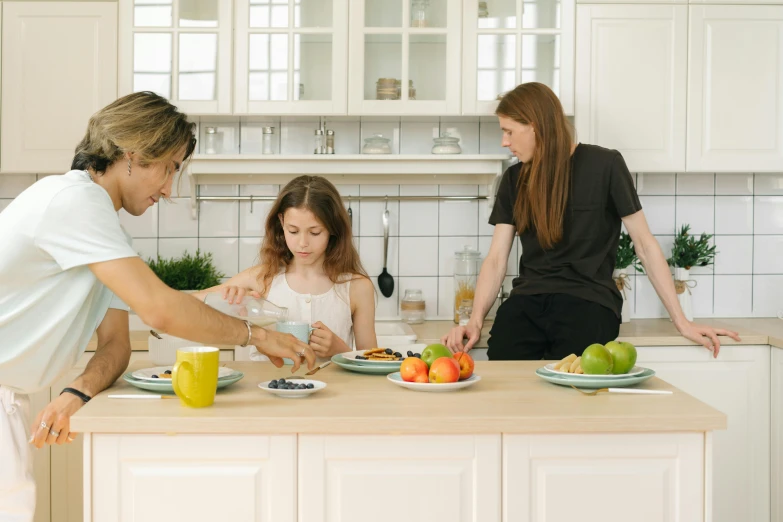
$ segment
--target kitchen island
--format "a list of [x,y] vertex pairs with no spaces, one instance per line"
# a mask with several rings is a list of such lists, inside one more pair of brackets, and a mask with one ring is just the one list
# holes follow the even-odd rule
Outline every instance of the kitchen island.
[[[478,521],[704,521],[711,520],[711,431],[726,429],[726,415],[655,377],[638,387],[674,390],[672,395],[600,395],[592,397],[542,381],[534,373],[540,362],[477,362],[475,371],[483,379],[471,388],[451,393],[422,393],[396,387],[382,376],[358,375],[331,365],[314,376],[327,383],[327,388],[305,399],[281,399],[256,388],[259,382],[286,376],[287,370],[260,363],[227,363],[245,373],[245,379],[219,393],[213,407],[197,410],[185,408],[176,400],[109,400],[108,393],[145,393],[121,382],[94,399],[72,418],[72,429],[84,433],[84,522],[174,520],[291,521],[410,521],[425,520]],[[131,369],[149,366],[137,361]]]

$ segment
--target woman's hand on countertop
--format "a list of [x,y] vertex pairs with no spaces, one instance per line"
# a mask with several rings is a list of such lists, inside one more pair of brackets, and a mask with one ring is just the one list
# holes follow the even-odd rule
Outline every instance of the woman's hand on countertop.
[[720,350],[720,343],[719,336],[727,336],[738,342],[741,340],[737,332],[720,328],[714,328],[688,321],[686,321],[681,325],[675,325],[682,336],[698,344],[702,345],[713,352],[713,355],[716,359]]

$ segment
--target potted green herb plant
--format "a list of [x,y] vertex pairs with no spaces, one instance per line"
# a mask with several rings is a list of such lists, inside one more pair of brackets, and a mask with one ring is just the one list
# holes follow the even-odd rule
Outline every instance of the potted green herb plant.
[[691,289],[696,286],[696,282],[690,279],[690,269],[695,266],[704,267],[714,264],[716,247],[710,243],[714,235],[702,233],[698,236],[690,235],[690,225],[684,224],[676,235],[671,256],[667,261],[670,266],[674,267],[674,282],[679,301],[685,315],[689,322],[693,320],[691,297]]
[[[223,274],[214,266],[211,253],[202,254],[198,249],[194,255],[185,252],[182,257],[165,259],[158,256],[156,260],[150,259],[146,261],[153,271],[165,284],[174,289],[187,292],[202,290],[220,284]],[[156,365],[163,366],[175,364],[177,349],[188,346],[195,346],[200,344],[191,341],[150,330],[148,344],[150,360]]]
[[632,266],[637,272],[644,273],[634,249],[631,237],[625,232],[621,232],[616,258],[615,267],[613,274],[613,278],[617,286],[623,297],[622,318],[622,322],[629,322],[631,317],[631,308],[628,300],[627,291],[631,290],[629,278],[629,271]]

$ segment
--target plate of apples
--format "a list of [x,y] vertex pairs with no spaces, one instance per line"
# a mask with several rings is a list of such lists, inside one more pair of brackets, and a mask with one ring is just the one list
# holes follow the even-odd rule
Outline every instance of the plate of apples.
[[389,381],[399,386],[417,391],[436,392],[442,392],[453,391],[471,386],[480,381],[480,376],[474,374],[474,362],[471,356],[465,352],[452,353],[448,348],[441,344],[434,344],[426,347],[421,353],[421,357],[408,357],[403,360],[399,371],[386,376]]

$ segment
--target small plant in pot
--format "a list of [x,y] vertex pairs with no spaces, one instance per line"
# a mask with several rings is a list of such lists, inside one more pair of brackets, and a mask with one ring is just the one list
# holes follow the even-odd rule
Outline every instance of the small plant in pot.
[[[158,256],[156,260],[151,259],[147,260],[147,264],[162,281],[173,289],[188,292],[201,290],[219,285],[224,274],[218,271],[214,265],[211,253],[202,254],[198,249],[194,255],[185,252],[182,257],[165,259]],[[172,365],[176,360],[176,350],[182,347],[200,345],[194,342],[164,334],[160,334],[151,330],[148,342],[150,360],[157,365]]]
[[635,252],[631,237],[625,232],[621,232],[616,258],[615,267],[613,274],[613,278],[617,286],[623,297],[622,322],[629,322],[631,315],[630,304],[628,300],[627,292],[632,289],[628,276],[631,267],[638,272],[643,273],[643,269]]
[[702,233],[698,236],[690,235],[690,226],[685,223],[675,237],[671,257],[667,260],[669,265],[674,267],[674,282],[679,301],[685,315],[689,322],[693,320],[691,297],[691,289],[696,286],[696,282],[690,279],[690,270],[694,267],[704,267],[713,265],[717,251],[715,246],[710,243],[714,235]]

